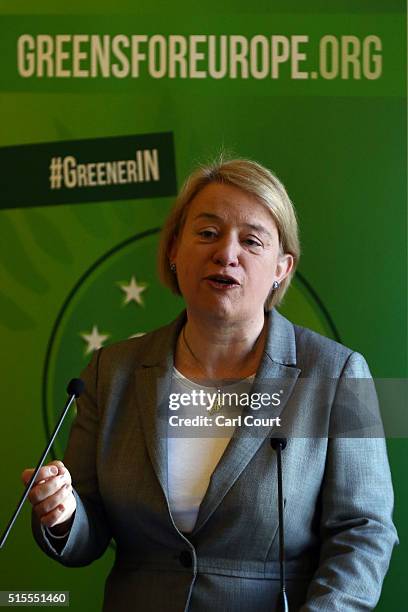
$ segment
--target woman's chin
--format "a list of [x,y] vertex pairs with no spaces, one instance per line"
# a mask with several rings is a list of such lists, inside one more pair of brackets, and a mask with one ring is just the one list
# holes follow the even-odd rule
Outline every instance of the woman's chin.
[[208,317],[223,318],[232,316],[234,309],[231,305],[225,304],[220,301],[216,303],[212,300],[200,300],[188,301],[186,300],[187,307],[187,311],[193,314],[199,318],[207,319]]
[[[224,323],[229,322],[251,320],[259,313],[257,312],[253,312],[238,303],[234,303],[228,300],[204,301],[203,301],[193,306],[188,306],[188,310],[195,313],[199,317],[206,319],[211,318],[215,320],[223,321]],[[263,312],[263,308],[259,310]]]

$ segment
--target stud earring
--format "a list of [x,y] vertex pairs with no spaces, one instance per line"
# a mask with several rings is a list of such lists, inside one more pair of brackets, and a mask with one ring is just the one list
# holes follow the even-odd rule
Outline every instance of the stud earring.
[[170,269],[175,275],[176,271],[176,265],[175,263],[171,263],[170,265]]
[[277,289],[280,287],[280,282],[276,281],[273,281],[272,289],[276,290]]

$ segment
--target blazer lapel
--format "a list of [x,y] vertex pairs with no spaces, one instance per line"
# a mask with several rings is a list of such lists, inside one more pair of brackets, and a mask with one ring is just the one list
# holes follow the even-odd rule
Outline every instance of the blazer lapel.
[[166,497],[168,488],[167,473],[167,421],[166,423],[167,409],[163,400],[166,396],[168,398],[171,381],[171,369],[166,370],[158,366],[150,366],[152,367],[140,368],[136,371],[136,397],[142,424],[147,450],[154,469]]
[[142,363],[135,373],[135,389],[136,403],[139,409],[147,450],[155,472],[163,490],[166,500],[168,496],[168,454],[167,450],[168,418],[168,406],[174,360],[174,354],[175,346],[179,332],[185,321],[185,311],[173,323],[163,329],[152,339],[152,343],[148,348]]
[[[273,409],[266,407],[255,412],[249,407],[244,410],[243,416],[251,414],[257,417],[278,417],[282,412],[293,390],[301,370],[295,367],[296,361],[296,347],[294,329],[292,324],[274,309],[269,315],[269,329],[264,354],[259,368],[255,378],[251,393],[273,392],[273,379],[278,379],[277,387],[283,392],[279,406]],[[203,499],[192,535],[196,534],[204,525],[218,506],[267,437],[279,436],[279,430],[272,427],[242,425],[232,438],[211,477],[209,486]],[[272,455],[272,461],[276,461],[275,455]]]

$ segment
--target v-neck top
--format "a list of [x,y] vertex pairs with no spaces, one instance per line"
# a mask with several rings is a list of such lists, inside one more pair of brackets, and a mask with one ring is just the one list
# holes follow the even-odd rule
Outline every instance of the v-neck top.
[[[221,437],[219,431],[216,435],[207,427],[198,427],[194,432],[194,437],[186,437],[178,427],[174,429],[169,427],[167,440],[168,446],[168,495],[171,513],[174,521],[179,530],[185,533],[191,532],[196,522],[200,505],[204,497],[213,473],[233,435],[234,427],[225,428],[226,435]],[[197,383],[185,377],[174,366],[171,390],[171,394],[192,394],[193,390],[198,394],[202,389],[207,393],[216,393],[218,388],[205,386]],[[227,386],[229,391],[235,391],[239,385],[252,383],[254,375]],[[194,415],[208,416],[209,400],[195,409]],[[193,416],[185,407],[182,416]],[[181,411],[169,411],[174,415]]]

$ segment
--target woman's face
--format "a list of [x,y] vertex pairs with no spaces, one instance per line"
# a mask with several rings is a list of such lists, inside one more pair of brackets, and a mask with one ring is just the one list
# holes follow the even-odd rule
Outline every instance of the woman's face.
[[176,264],[178,283],[190,313],[233,321],[250,320],[263,314],[264,304],[274,280],[281,281],[291,270],[293,263],[292,255],[279,255],[279,238],[277,228],[269,211],[253,196],[234,186],[215,183],[210,183],[191,201],[183,230],[172,246],[170,253],[170,261]]

